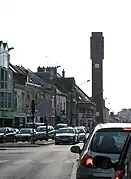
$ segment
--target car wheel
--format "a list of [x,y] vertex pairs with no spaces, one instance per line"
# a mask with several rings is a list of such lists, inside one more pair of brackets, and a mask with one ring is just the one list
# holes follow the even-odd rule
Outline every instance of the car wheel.
[[16,143],[16,138],[14,136],[12,143]]
[[2,138],[2,143],[5,143],[5,138]]
[[57,142],[55,142],[55,145],[59,145],[59,143]]

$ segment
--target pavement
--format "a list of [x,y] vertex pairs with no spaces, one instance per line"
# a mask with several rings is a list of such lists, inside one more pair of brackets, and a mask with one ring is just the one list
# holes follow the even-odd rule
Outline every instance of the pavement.
[[0,179],[75,179],[76,164],[76,160],[79,156],[76,154],[71,153],[70,150],[71,145],[58,145],[50,144],[52,145],[47,145],[39,147],[21,148],[9,148],[6,150],[0,150]]

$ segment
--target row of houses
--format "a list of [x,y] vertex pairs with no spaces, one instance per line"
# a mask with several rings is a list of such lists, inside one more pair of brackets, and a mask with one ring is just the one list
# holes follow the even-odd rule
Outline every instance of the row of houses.
[[26,69],[25,67],[17,65],[13,65],[10,61],[10,56],[8,50],[8,44],[0,41],[0,126],[10,126],[19,128],[21,126],[25,126],[26,123],[31,121],[31,101],[34,100],[36,105],[35,116],[35,122],[44,122],[40,112],[40,106],[44,100],[49,100],[51,103],[51,107],[52,107],[50,116],[48,116],[48,124],[54,125],[59,122],[65,122],[71,125],[84,125],[92,127],[94,123],[96,112],[95,104],[92,101],[76,84],[74,77],[69,78],[65,77],[65,71],[63,70],[62,74],[58,74],[57,70],[59,66],[53,67],[38,67],[36,72],[31,71],[30,69]]

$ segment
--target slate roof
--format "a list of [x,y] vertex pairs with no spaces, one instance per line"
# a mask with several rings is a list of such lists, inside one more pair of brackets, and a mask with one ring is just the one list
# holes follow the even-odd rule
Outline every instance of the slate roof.
[[55,80],[55,84],[58,88],[60,91],[65,92],[72,92],[73,88],[75,84],[75,80],[72,76],[71,78],[58,78]]
[[43,86],[47,83],[45,82],[40,78],[33,73],[30,69],[25,69],[23,66],[13,65],[10,63],[9,64],[9,68],[13,71],[14,77],[17,77],[18,79],[18,76],[23,76],[21,75],[26,76],[26,80],[27,78],[27,76],[28,74],[33,83],[38,84],[36,85],[40,85]]

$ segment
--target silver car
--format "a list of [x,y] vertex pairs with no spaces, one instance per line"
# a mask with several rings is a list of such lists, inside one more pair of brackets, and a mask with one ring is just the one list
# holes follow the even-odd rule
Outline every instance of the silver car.
[[77,142],[77,136],[75,135],[75,131],[72,127],[68,127],[66,128],[60,128],[57,132],[56,130],[55,141],[55,145],[57,145],[63,143],[67,143],[76,144]]
[[72,146],[70,150],[74,153],[78,153],[79,154],[79,158],[77,166],[76,175],[76,179],[111,179],[114,174],[114,170],[112,168],[108,170],[98,168],[97,169],[93,163],[93,158],[98,155],[110,157],[113,162],[117,161],[119,157],[125,141],[129,133],[129,128],[131,128],[131,124],[129,123],[107,123],[105,124],[100,124],[95,127],[91,132],[86,140],[82,149],[81,150],[79,146]]

